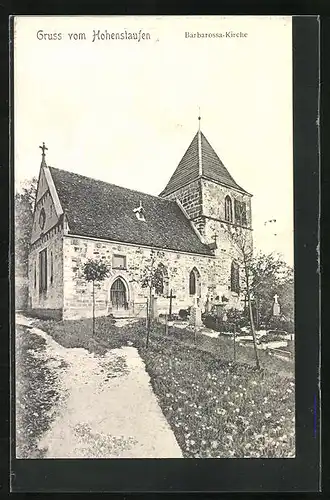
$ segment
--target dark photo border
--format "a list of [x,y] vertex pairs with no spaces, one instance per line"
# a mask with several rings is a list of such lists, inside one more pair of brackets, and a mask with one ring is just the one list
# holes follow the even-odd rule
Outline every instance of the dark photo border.
[[[314,492],[320,490],[319,359],[320,338],[319,325],[319,272],[318,255],[319,233],[319,133],[317,125],[319,117],[319,19],[315,16],[293,16],[293,117],[294,133],[293,138],[295,225],[295,259],[296,349],[295,363],[296,381],[296,459],[115,459],[71,460],[41,459],[21,460],[15,459],[15,373],[15,351],[14,309],[11,309],[11,365],[12,369],[11,392],[11,424],[12,428],[11,451],[11,490],[15,492],[105,492],[124,493],[167,492]],[[11,209],[13,214],[14,159],[13,72],[13,50],[11,29],[10,57],[11,61],[11,163],[10,167]],[[10,303],[14,305],[14,277],[11,273]],[[11,228],[11,243],[14,237],[14,224]]]

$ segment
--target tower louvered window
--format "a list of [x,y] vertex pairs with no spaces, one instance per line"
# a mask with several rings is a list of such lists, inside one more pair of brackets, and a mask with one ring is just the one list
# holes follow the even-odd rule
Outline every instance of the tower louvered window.
[[232,201],[230,197],[228,196],[226,196],[225,201],[225,220],[229,222],[232,222],[233,220]]
[[233,261],[231,265],[231,290],[232,292],[239,293],[240,289],[239,276],[239,267],[236,261]]
[[234,204],[235,218],[235,223],[243,225],[247,225],[246,203],[238,200],[235,200]]

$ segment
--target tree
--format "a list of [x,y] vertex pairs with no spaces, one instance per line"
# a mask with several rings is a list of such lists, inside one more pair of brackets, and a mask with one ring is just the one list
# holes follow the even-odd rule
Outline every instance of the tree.
[[33,223],[33,217],[37,186],[37,178],[33,177],[32,179],[26,181],[21,185],[20,190],[15,193],[14,204],[15,202],[15,211],[14,215],[15,225],[15,273],[28,278],[28,259],[30,242]]
[[272,314],[272,307],[274,295],[278,294],[280,298],[281,311],[284,315],[293,320],[293,269],[278,255],[274,253],[268,254],[259,253],[251,260],[251,286],[255,303],[257,325],[258,329],[261,323],[267,324]]
[[14,201],[15,246],[15,270],[16,282],[15,286],[16,306],[19,309],[26,309],[28,305],[28,260],[32,229],[33,225],[33,217],[36,193],[37,181],[35,177],[23,183],[15,194]]
[[[251,271],[252,267],[253,253],[252,237],[250,234],[250,230],[243,227],[238,221],[244,220],[243,203],[239,206],[237,206],[235,216],[235,223],[231,224],[221,224],[229,240],[236,249],[236,260],[238,261],[239,267],[243,269],[243,285],[241,287],[245,293],[248,309],[250,326],[252,335],[257,370],[260,369],[260,365],[257,347],[255,328],[252,305],[252,275]],[[238,210],[242,210],[241,214],[237,213]]]
[[151,319],[152,299],[155,293],[158,294],[162,292],[163,288],[163,281],[164,277],[161,265],[161,261],[164,257],[164,252],[158,251],[152,249],[150,252],[150,258],[145,260],[145,265],[140,271],[140,275],[138,280],[142,288],[146,288],[148,291],[148,299],[147,322],[147,329],[146,348],[148,348],[150,335]]
[[104,280],[109,274],[109,269],[108,265],[103,262],[104,261],[98,260],[88,259],[86,263],[84,264],[83,269],[83,275],[87,282],[92,282],[92,287],[93,309],[93,337],[95,333],[95,282],[100,282]]
[[281,309],[281,313],[292,323],[294,323],[294,282],[293,271],[292,276],[283,283],[279,285],[277,292],[279,296],[279,301]]

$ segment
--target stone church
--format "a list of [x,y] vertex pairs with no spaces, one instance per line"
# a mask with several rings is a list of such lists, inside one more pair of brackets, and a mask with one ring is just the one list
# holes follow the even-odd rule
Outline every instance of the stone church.
[[155,265],[161,269],[162,283],[155,296],[158,314],[168,312],[170,290],[174,297],[172,305],[173,314],[196,304],[203,312],[214,300],[222,302],[228,307],[242,308],[240,292],[240,269],[235,248],[225,229],[235,224],[240,226],[252,245],[251,195],[237,184],[199,128],[196,134],[163,191],[157,196],[142,193],[47,165],[44,143],[37,190],[29,259],[29,306],[31,313],[45,317],[75,319],[92,316],[92,285],[84,280],[81,267],[90,258],[103,260],[109,267],[111,274],[95,288],[96,316],[112,315],[116,317],[145,316],[148,291],[141,286],[141,273],[156,255]]

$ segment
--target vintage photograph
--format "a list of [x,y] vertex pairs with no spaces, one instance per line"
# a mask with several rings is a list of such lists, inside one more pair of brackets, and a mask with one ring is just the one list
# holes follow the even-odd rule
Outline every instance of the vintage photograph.
[[15,357],[15,424],[16,458],[46,459],[81,458],[295,458],[295,408],[294,241],[292,95],[292,18],[283,16],[105,17],[19,17],[14,18],[14,91]]

